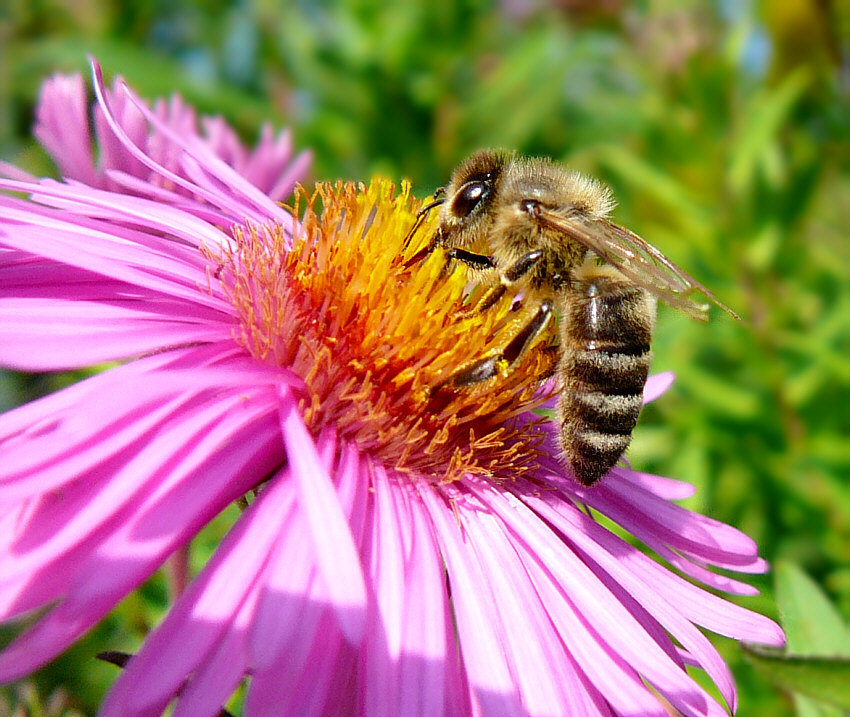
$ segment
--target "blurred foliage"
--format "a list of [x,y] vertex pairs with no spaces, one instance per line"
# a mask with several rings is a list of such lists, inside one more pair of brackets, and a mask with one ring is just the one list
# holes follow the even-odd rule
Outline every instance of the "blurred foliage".
[[[43,174],[50,166],[29,135],[39,82],[52,71],[86,70],[85,51],[99,57],[107,72],[123,74],[143,96],[180,92],[204,113],[223,114],[251,141],[263,121],[293,125],[299,145],[314,148],[316,178],[411,177],[423,196],[445,181],[452,166],[474,147],[503,146],[557,158],[608,181],[621,201],[615,217],[647,238],[746,316],[741,325],[718,312],[706,327],[661,308],[654,368],[677,372],[672,392],[645,412],[630,458],[637,466],[694,482],[700,488],[691,506],[748,531],[770,561],[781,559],[804,566],[845,618],[850,612],[850,208],[850,6],[841,0],[618,1],[470,0],[453,4],[364,0],[274,2],[65,0],[8,0],[0,9],[0,156]],[[39,693],[47,695],[60,683],[72,692],[71,702],[89,712],[115,674],[80,657],[64,658],[38,675]],[[741,715],[789,714],[793,703],[770,688],[727,641],[717,639],[739,678]],[[163,609],[163,586],[153,587],[126,601],[98,632],[140,639],[150,612]],[[0,403],[10,406],[55,387],[57,378],[5,376],[0,381]],[[745,603],[775,615],[769,579],[756,579],[765,596]],[[127,644],[87,645],[87,654]]]

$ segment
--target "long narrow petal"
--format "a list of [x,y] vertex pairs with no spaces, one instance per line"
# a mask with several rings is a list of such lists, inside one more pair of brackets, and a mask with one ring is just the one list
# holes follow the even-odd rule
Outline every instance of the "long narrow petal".
[[287,226],[292,218],[265,195],[217,157],[199,141],[194,141],[191,136],[181,137],[167,125],[159,120],[130,90],[124,83],[120,83],[122,90],[152,125],[184,153],[181,157],[185,168],[191,161],[198,167],[203,166],[220,184],[222,190],[216,191],[211,184],[196,174],[194,182],[185,179],[178,174],[155,162],[129,138],[111,111],[111,98],[106,94],[100,66],[93,62],[92,66],[95,92],[107,122],[113,132],[124,144],[126,150],[160,176],[201,196],[215,206],[241,204],[237,221],[244,221],[246,217],[254,221],[261,222],[273,218]]
[[361,564],[348,523],[343,513],[333,484],[317,453],[314,441],[308,432],[288,391],[281,391],[281,424],[287,455],[293,470],[293,475],[299,489],[299,502],[304,513],[316,551],[319,568],[343,630],[352,643],[358,643],[364,634],[367,603],[365,581]]
[[470,480],[469,488],[504,520],[514,533],[516,542],[524,546],[560,580],[570,595],[570,600],[610,647],[681,710],[706,709],[711,713],[717,708],[722,713],[719,705],[712,706],[710,697],[685,673],[679,668],[584,562],[571,551],[563,549],[563,544],[547,526],[514,499],[506,500],[504,495]]
[[527,551],[523,551],[521,555],[525,567],[555,628],[585,679],[606,700],[614,714],[647,715],[667,716],[667,712],[660,704],[656,697],[647,690],[644,682],[626,659],[622,658],[600,638],[589,621],[582,616],[581,609],[571,602],[560,581]]
[[739,639],[777,646],[784,644],[783,632],[772,620],[714,595],[681,578],[607,530],[570,504],[525,494],[522,499],[536,510],[551,523],[559,527],[586,554],[614,577],[616,583],[636,597],[639,603],[651,611],[654,606],[652,598],[657,595],[660,619],[668,631],[675,636],[684,647],[692,652],[698,652],[701,648],[694,644],[689,646],[687,634],[695,636],[675,615],[680,615],[689,621],[721,634]]
[[[77,184],[43,180],[36,182],[23,182],[15,180],[0,180],[0,187],[12,191],[29,193],[35,205],[8,197],[2,197],[2,217],[25,223],[72,222],[79,226],[87,226],[96,233],[104,244],[110,241],[114,244],[127,243],[127,238],[136,239],[139,245],[161,250],[162,255],[191,247],[208,246],[213,247],[230,245],[232,237],[217,227],[185,211],[143,198],[101,190]],[[204,268],[205,260],[198,254],[189,254],[184,251],[180,256],[184,265],[175,264],[169,274],[185,283],[194,279],[194,271]],[[146,260],[135,262],[140,266],[147,266]],[[62,211],[50,215],[48,208]],[[125,228],[125,222],[140,229]]]
[[[161,424],[157,433],[131,446],[116,460],[107,461],[85,477],[64,486],[57,498],[39,501],[38,507],[19,528],[9,550],[0,560],[0,572],[6,581],[17,578],[19,573],[33,573],[62,558],[82,542],[96,539],[104,530],[125,519],[128,511],[136,512],[138,504],[137,492],[150,489],[163,477],[172,474],[174,462],[188,472],[209,458],[210,435],[228,434],[218,426],[240,420],[245,423],[271,413],[269,403],[261,401],[258,409],[244,410],[244,399],[241,393],[211,400],[186,402],[185,406],[173,408],[175,414],[170,422]],[[19,611],[35,606],[15,606]],[[243,407],[242,416],[236,411]]]
[[256,603],[257,591],[250,591],[235,615],[230,621],[229,628],[221,641],[217,644],[213,653],[200,663],[187,686],[181,691],[173,712],[173,717],[195,717],[199,715],[217,715],[224,704],[242,680],[248,663],[246,634],[252,618]]
[[656,400],[668,390],[674,381],[675,375],[671,372],[663,372],[649,377],[644,387],[643,396],[643,402],[648,403]]
[[[302,515],[293,515],[280,537],[277,552],[270,560],[251,635],[252,680],[245,707],[246,715],[274,712],[310,717],[330,714],[332,704],[337,707],[342,715],[352,714],[356,693],[341,685],[350,685],[354,678],[346,679],[345,674],[356,667],[354,648],[345,640],[335,615],[331,609],[315,565],[315,553],[303,538],[305,527]],[[367,485],[356,449],[350,446],[342,449],[335,473],[339,483],[341,504],[345,512],[360,511],[367,494]],[[332,436],[321,436],[317,443],[323,465],[330,467],[336,452],[328,450],[335,442]],[[293,495],[296,487],[290,482]],[[344,705],[352,705],[347,712]]]
[[[12,431],[6,434],[0,453],[3,467],[0,471],[0,503],[10,504],[18,500],[52,491],[89,473],[116,456],[121,460],[129,460],[134,443],[141,445],[148,431],[155,432],[156,426],[167,425],[178,411],[186,412],[185,404],[216,394],[220,395],[228,388],[236,390],[238,408],[245,408],[245,398],[265,385],[272,387],[291,380],[286,373],[258,369],[255,364],[232,360],[212,367],[191,370],[164,368],[142,375],[144,384],[139,386],[126,383],[128,371],[116,370],[97,375],[86,381],[86,411],[68,410],[56,401],[46,401],[38,430],[14,436]],[[35,412],[21,408],[3,415],[4,419],[13,419],[21,411],[32,417]],[[123,399],[119,404],[113,400],[116,391],[122,391]],[[196,349],[191,354],[200,355]],[[78,393],[71,388],[64,390]]]
[[502,616],[501,622],[506,641],[505,647],[524,706],[529,715],[548,715],[556,714],[599,715],[599,709],[591,697],[595,691],[577,674],[523,566],[516,553],[511,540],[495,516],[481,511],[463,511],[463,526],[484,569],[483,574],[490,586],[494,599],[494,604]]
[[[159,245],[155,250],[138,240],[148,236],[158,228],[151,225],[148,235],[126,232],[129,238],[124,238],[106,223],[90,220],[71,221],[68,215],[49,211],[43,208],[23,208],[0,197],[3,213],[10,222],[3,230],[3,244],[12,248],[49,258],[62,263],[124,281],[131,285],[183,299],[193,303],[212,303],[213,298],[202,290],[209,282],[206,271],[207,261],[197,252],[193,266],[183,254],[177,259],[167,255],[172,246],[177,251],[184,249],[178,243],[157,239]],[[112,198],[112,207],[126,208],[126,201]],[[147,206],[146,211],[162,217],[162,209]],[[84,199],[91,201],[94,190],[86,190]],[[227,306],[219,299],[214,303],[222,310]],[[229,241],[228,237],[215,237],[218,241]],[[137,211],[134,207],[128,218]]]
[[[527,548],[514,532],[510,531],[509,543],[523,567],[513,567],[518,580],[522,579],[521,570],[525,571],[536,595],[528,599],[540,602],[554,631],[563,642],[565,655],[562,668],[566,674],[572,673],[582,695],[580,709],[590,714],[600,711],[604,714],[609,703],[615,711],[621,710],[646,715],[665,714],[657,699],[647,691],[641,678],[628,661],[619,656],[619,652],[601,639],[592,622],[584,616],[580,605],[575,604],[562,578],[558,578],[542,565],[534,550]],[[498,531],[490,531],[494,536],[510,528],[509,524]],[[538,527],[535,518],[531,518],[532,527]],[[564,554],[567,549],[564,545],[558,554]],[[492,570],[499,569],[497,563],[492,566]],[[506,504],[504,510],[511,510]]]
[[[46,582],[66,598],[0,654],[0,680],[10,680],[27,673],[63,649],[98,620],[122,597],[153,572],[172,552],[222,508],[254,485],[280,461],[279,434],[276,420],[270,414],[265,425],[250,413],[229,416],[229,420],[220,422],[220,431],[211,431],[174,466],[166,465],[160,469],[156,486],[136,504],[135,508],[111,533],[75,560],[73,573],[51,570],[26,585],[26,591],[42,594],[41,585]],[[180,431],[176,430],[173,437],[178,440]]]
[[[468,713],[468,694],[456,676],[462,675],[461,662],[453,625],[451,607],[445,585],[445,574],[437,540],[427,513],[417,493],[409,497],[410,518],[412,525],[412,539],[406,567],[406,579],[408,599],[405,606],[404,633],[400,691],[401,709],[399,714],[422,715],[455,714],[456,710]],[[395,491],[408,491],[405,485],[395,485]]]
[[259,367],[235,348],[228,350],[218,345],[177,349],[141,358],[129,363],[114,367],[107,372],[95,375],[61,390],[30,402],[0,415],[0,439],[7,439],[16,435],[37,435],[56,424],[56,417],[60,412],[74,410],[75,406],[108,386],[115,390],[163,370],[167,374],[162,385],[168,393],[179,392],[180,387],[174,381],[182,380],[184,389],[191,371],[197,371],[204,388],[209,388],[216,376],[204,370],[223,361],[233,361],[233,375],[244,382],[246,378],[245,370],[250,370],[250,382],[256,381],[261,384],[292,383],[293,377],[290,371],[271,372],[265,367]]
[[591,506],[598,509],[648,545],[660,539],[666,544],[683,553],[717,566],[743,572],[764,572],[765,564],[758,556],[756,544],[747,536],[733,527],[692,512],[663,499],[624,479],[622,474],[613,472],[605,482],[593,491],[570,488],[572,492]]
[[400,661],[403,638],[404,600],[407,596],[404,565],[406,552],[410,549],[409,521],[404,513],[406,506],[397,504],[389,488],[381,466],[374,466],[371,472],[375,478],[372,482],[374,503],[371,519],[371,532],[368,543],[368,567],[377,603],[375,619],[371,622],[364,648],[364,667],[366,674],[363,697],[365,712],[376,717],[399,715]]
[[285,498],[291,507],[281,520],[277,542],[270,555],[265,579],[260,590],[255,616],[252,622],[248,644],[252,666],[259,671],[274,669],[284,660],[288,665],[289,676],[279,678],[290,682],[296,678],[296,673],[303,668],[302,660],[310,650],[316,637],[316,630],[326,606],[316,599],[317,574],[315,552],[303,537],[306,527],[302,516],[298,514],[293,484],[285,487]]
[[43,371],[69,370],[127,358],[173,347],[230,341],[232,336],[230,323],[182,321],[165,314],[159,314],[93,302],[70,302],[30,299],[0,300],[0,331],[5,337],[0,346],[0,365],[17,370],[38,372]]
[[82,75],[70,76],[56,75],[42,85],[36,111],[37,122],[33,134],[53,158],[63,176],[80,180],[94,186],[99,182],[94,164],[88,118],[87,99]]
[[460,534],[450,507],[432,491],[422,491],[422,498],[426,504],[439,541],[451,585],[454,615],[473,701],[481,715],[497,717],[522,717],[525,713],[506,656],[499,618],[480,565]]
[[264,717],[271,714],[291,715],[301,717],[347,717],[358,714],[359,695],[355,687],[356,681],[357,654],[338,628],[337,617],[328,609],[315,630],[323,638],[310,643],[312,651],[300,657],[295,670],[287,662],[271,667],[267,670],[253,672],[244,709],[245,717]]
[[[606,581],[609,589],[624,602],[634,600],[633,615],[638,610],[647,612],[686,649],[697,657],[701,666],[717,685],[727,703],[734,710],[736,696],[731,674],[720,656],[709,642],[694,626],[690,620],[698,620],[704,625],[705,603],[714,600],[728,607],[732,607],[671,574],[624,541],[608,531],[570,504],[552,502],[530,494],[519,496],[542,517],[555,526],[584,554],[586,562],[595,561],[597,575],[606,572],[612,578]],[[684,605],[694,605],[693,614]],[[641,621],[649,628],[649,621],[645,618]],[[671,584],[679,590],[671,590]]]
[[[289,479],[284,473],[276,476],[236,524],[216,551],[210,562],[173,607],[164,621],[148,636],[142,649],[131,661],[103,704],[101,711],[102,716],[134,714],[142,710],[163,709],[185,679],[216,647],[218,641],[229,629],[230,621],[254,590],[274,547],[279,527],[294,503],[292,493],[280,487]],[[193,645],[191,650],[184,649],[183,644]]]

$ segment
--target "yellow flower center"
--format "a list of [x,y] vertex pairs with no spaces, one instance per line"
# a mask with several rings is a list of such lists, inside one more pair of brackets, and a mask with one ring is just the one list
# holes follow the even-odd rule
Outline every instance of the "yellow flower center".
[[220,258],[225,284],[240,318],[237,339],[256,359],[293,370],[304,380],[305,388],[298,400],[306,423],[316,434],[326,424],[399,471],[424,475],[436,482],[451,481],[468,472],[501,481],[525,472],[534,465],[539,435],[535,421],[514,422],[514,417],[540,404],[546,398],[539,390],[541,377],[552,371],[553,353],[541,340],[513,367],[503,366],[500,375],[472,387],[453,387],[450,377],[461,368],[498,353],[530,318],[527,309],[513,307],[510,295],[483,312],[473,308],[480,291],[471,293],[465,267],[457,266],[447,273],[446,254],[441,248],[409,266],[405,263],[428,243],[436,228],[436,212],[431,212],[412,238],[407,238],[421,204],[404,184],[398,197],[392,184],[376,179],[368,187],[351,183],[320,184],[311,197],[299,190],[292,214],[301,215],[299,204],[306,204],[292,241],[278,225],[249,228],[236,234],[236,246]]

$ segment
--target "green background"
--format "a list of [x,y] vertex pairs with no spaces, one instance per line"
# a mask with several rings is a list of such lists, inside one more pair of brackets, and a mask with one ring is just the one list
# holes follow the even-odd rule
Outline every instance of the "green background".
[[[663,306],[659,312],[654,369],[676,372],[674,388],[642,416],[630,456],[637,467],[694,482],[699,490],[688,506],[745,530],[757,540],[766,559],[784,566],[792,587],[812,576],[811,591],[780,587],[782,610],[792,616],[823,599],[839,630],[850,612],[850,61],[850,11],[845,1],[701,2],[590,0],[475,2],[344,0],[337,2],[105,2],[101,0],[7,0],[0,8],[0,157],[42,175],[55,172],[29,134],[40,80],[54,71],[86,70],[86,51],[100,59],[108,76],[121,72],[143,97],[180,93],[203,113],[224,115],[250,143],[264,120],[293,127],[297,146],[315,150],[314,179],[410,178],[421,197],[445,181],[452,167],[475,147],[498,146],[553,157],[608,181],[620,202],[614,217],[656,245],[746,318],[740,325],[716,310],[709,325],[696,324]],[[166,583],[159,577],[124,602],[90,637],[32,679],[0,691],[0,716],[18,704],[25,714],[93,713],[116,668],[91,661],[95,651],[138,642],[166,607]],[[731,641],[716,640],[738,676],[741,715],[832,714],[771,687]],[[16,405],[79,377],[0,374],[0,409]],[[754,579],[764,594],[743,602],[780,620],[773,575]],[[823,642],[792,640],[798,651],[829,654],[850,650]],[[221,535],[227,516],[199,539],[198,562]]]

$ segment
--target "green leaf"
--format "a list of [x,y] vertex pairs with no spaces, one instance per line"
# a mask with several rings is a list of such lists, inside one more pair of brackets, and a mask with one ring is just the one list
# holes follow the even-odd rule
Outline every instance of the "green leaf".
[[795,564],[781,560],[775,566],[776,597],[788,641],[788,651],[796,655],[829,655],[850,657],[850,633],[840,614],[819,586]]
[[777,653],[758,650],[750,646],[744,646],[743,653],[758,672],[771,682],[788,691],[799,693],[820,702],[850,710],[850,660],[839,658],[788,656]]
[[[847,656],[850,652],[850,633],[841,616],[818,585],[794,563],[779,561],[775,567],[776,596],[788,642],[788,650],[795,655],[838,655]],[[840,714],[836,710],[815,704],[811,699],[796,693],[794,697],[796,711],[799,717],[834,717]]]

